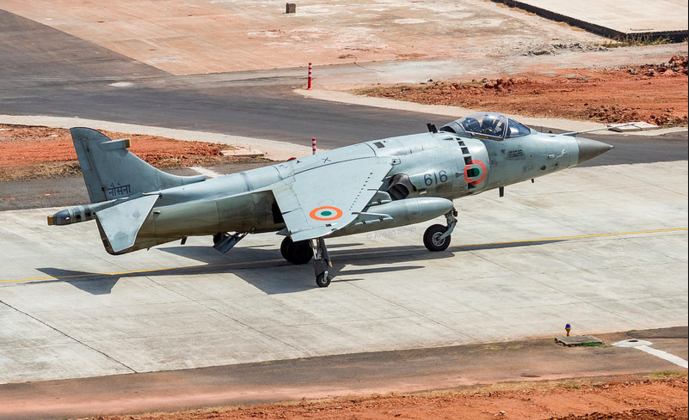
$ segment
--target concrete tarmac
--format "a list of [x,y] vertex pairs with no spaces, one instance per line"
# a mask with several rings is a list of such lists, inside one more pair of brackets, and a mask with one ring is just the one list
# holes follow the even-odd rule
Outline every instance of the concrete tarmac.
[[490,193],[458,200],[460,222],[450,251],[430,255],[421,244],[422,233],[428,224],[330,240],[331,254],[340,273],[328,289],[317,289],[310,266],[291,266],[279,257],[280,236],[252,235],[226,256],[213,251],[210,238],[191,238],[185,247],[175,243],[114,258],[103,251],[96,227],[92,222],[65,227],[47,227],[45,219],[55,208],[0,212],[0,345],[0,383],[10,383],[158,371],[352,353],[435,347],[552,336],[570,322],[579,334],[598,333],[687,325],[687,161],[579,168],[508,188],[505,199]]
[[[687,142],[660,138],[650,142],[629,139],[634,147],[616,149],[617,162],[682,161],[575,169],[528,184],[510,187],[504,200],[491,193],[457,201],[462,217],[450,251],[431,256],[420,243],[426,224],[328,241],[340,274],[328,289],[316,289],[311,267],[289,265],[279,257],[279,236],[253,234],[227,255],[217,254],[208,238],[191,238],[185,247],[175,244],[112,258],[103,249],[93,222],[61,228],[46,226],[45,217],[56,209],[0,211],[0,382],[9,389],[26,382],[163,371],[357,353],[506,341],[560,334],[565,323],[572,323],[579,334],[686,325],[687,301]],[[292,94],[292,87],[304,84],[304,68],[255,73],[175,77],[157,68],[30,20],[0,11],[0,51],[4,64],[0,70],[0,113],[90,118],[255,137],[297,143],[315,136],[327,148],[422,130],[417,121],[442,122],[447,118],[306,99]],[[517,71],[508,60],[497,65],[492,57],[478,63],[461,56],[462,68],[437,61],[427,73],[428,63],[389,64],[332,66],[318,81],[335,85],[352,79],[377,82],[378,78],[412,80],[455,72]],[[523,57],[520,66],[540,60],[613,63],[634,52],[622,50],[545,58]],[[504,56],[521,55],[542,42],[541,37],[490,51]],[[636,58],[642,62],[655,62],[687,48],[685,44]],[[57,6],[44,9],[36,2],[8,1],[4,4],[52,13]],[[548,42],[580,42],[577,32],[557,39],[539,27]],[[90,28],[114,26],[90,18]],[[485,58],[484,44],[469,53]],[[62,14],[56,13],[36,20],[46,23]],[[273,57],[252,51],[251,56]],[[513,19],[511,11],[500,19]]]
[[678,35],[686,37],[689,28],[688,5],[685,0],[656,0],[651,2],[642,0],[629,0],[622,2],[604,2],[593,0],[581,0],[574,2],[563,0],[495,0],[499,2],[517,6],[545,17],[566,22],[604,36],[616,37],[621,36],[644,36],[657,34],[661,36]]
[[605,346],[569,348],[556,344],[552,338],[495,344],[484,344],[296,359],[215,367],[33,383],[0,385],[0,420],[30,420],[85,417],[142,412],[174,411],[204,407],[265,403],[358,395],[400,393],[463,388],[490,390],[510,388],[505,382],[538,382],[535,387],[552,385],[553,381],[562,381],[563,385],[589,381],[593,383],[623,376],[626,382],[633,376],[684,371],[680,367],[666,360],[632,348],[610,347],[612,343],[630,339],[651,340],[652,348],[687,360],[687,327],[672,328],[599,335]]

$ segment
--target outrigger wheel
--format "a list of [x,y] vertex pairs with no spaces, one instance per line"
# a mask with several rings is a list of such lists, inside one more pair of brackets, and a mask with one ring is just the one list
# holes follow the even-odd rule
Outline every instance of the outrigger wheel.
[[280,249],[282,257],[293,264],[302,265],[309,263],[314,256],[313,249],[309,241],[302,241],[294,242],[290,237],[286,237],[282,242]]

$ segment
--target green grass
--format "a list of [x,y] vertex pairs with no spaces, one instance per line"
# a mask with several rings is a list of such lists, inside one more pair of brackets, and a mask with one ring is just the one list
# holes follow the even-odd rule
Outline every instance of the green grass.
[[664,371],[660,371],[651,373],[649,376],[653,378],[660,379],[661,379],[678,376],[682,375],[686,375],[686,373],[680,372],[678,371],[666,370]]
[[572,381],[567,381],[560,384],[558,385],[562,388],[569,389],[581,389],[583,385],[581,384],[583,383]]
[[581,344],[581,347],[602,347],[603,345],[603,343],[593,342],[589,342]]
[[627,37],[617,39],[598,44],[600,46],[608,48],[614,48],[634,46],[640,46],[663,45],[673,43],[672,39],[665,37],[656,37],[649,35],[640,35],[636,36],[632,35]]
[[511,345],[504,347],[497,345],[486,346],[485,349],[494,351],[509,350],[516,350],[522,348],[523,346],[519,344],[513,344],[515,345]]

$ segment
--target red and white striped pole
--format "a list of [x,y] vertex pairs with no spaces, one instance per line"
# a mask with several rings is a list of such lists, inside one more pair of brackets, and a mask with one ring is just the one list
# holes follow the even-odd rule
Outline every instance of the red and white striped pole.
[[312,63],[309,63],[308,70],[308,85],[307,90],[311,90],[312,88]]
[[317,145],[316,138],[312,138],[312,151],[314,155],[317,153]]

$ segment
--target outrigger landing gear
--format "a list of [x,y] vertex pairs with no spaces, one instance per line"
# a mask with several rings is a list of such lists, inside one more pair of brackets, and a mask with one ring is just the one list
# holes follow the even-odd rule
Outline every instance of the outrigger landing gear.
[[451,241],[451,235],[458,221],[457,218],[458,213],[456,209],[453,209],[445,215],[447,220],[447,226],[445,226],[438,224],[430,226],[426,231],[424,235],[424,244],[429,251],[434,252],[438,252],[446,250],[449,246]]
[[214,248],[222,253],[226,253],[234,247],[235,245],[249,234],[249,232],[238,232],[232,235],[227,234],[229,233],[220,232],[213,236]]
[[316,276],[316,284],[322,288],[327,287],[330,285],[332,278],[330,275],[329,271],[332,267],[332,265],[325,242],[323,238],[319,238],[311,241],[315,255],[314,268]]

